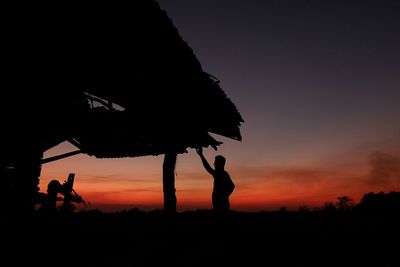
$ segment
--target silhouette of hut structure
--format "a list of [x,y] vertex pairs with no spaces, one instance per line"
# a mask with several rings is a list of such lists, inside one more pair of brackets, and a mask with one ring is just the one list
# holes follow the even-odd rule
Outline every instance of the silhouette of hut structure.
[[[237,109],[221,88],[217,79],[205,72],[189,45],[182,39],[172,22],[155,0],[135,0],[126,5],[106,3],[82,4],[78,6],[28,7],[8,7],[4,27],[3,61],[5,72],[3,83],[2,114],[3,131],[1,159],[1,183],[3,203],[15,210],[33,210],[38,189],[40,170],[43,163],[80,153],[102,158],[136,157],[152,155],[164,155],[163,174],[164,208],[166,212],[176,212],[174,171],[177,154],[186,152],[187,148],[217,146],[221,144],[208,133],[213,133],[241,141],[240,126],[243,120]],[[68,141],[77,147],[77,151],[43,160],[43,152],[64,141]]]

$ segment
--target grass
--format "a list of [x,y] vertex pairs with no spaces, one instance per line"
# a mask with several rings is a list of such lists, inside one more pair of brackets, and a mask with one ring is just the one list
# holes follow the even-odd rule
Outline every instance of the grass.
[[40,266],[215,266],[230,266],[325,266],[400,266],[398,259],[400,232],[400,217],[398,213],[373,213],[349,211],[337,211],[331,212],[321,211],[231,212],[229,218],[224,221],[218,221],[210,210],[201,210],[179,213],[172,217],[166,216],[159,210],[146,212],[136,209],[113,213],[104,213],[97,210],[93,210],[65,215],[59,214],[52,216],[37,214],[22,218],[6,218],[2,223],[4,247],[2,259],[12,263],[7,266],[23,266],[28,259],[31,265]]

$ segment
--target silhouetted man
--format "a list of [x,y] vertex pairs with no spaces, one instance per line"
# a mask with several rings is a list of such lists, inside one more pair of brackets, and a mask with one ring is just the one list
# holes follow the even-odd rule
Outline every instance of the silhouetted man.
[[58,197],[58,193],[62,192],[62,187],[61,183],[57,180],[52,180],[48,183],[47,190],[47,197],[44,202],[42,206],[42,207],[45,211],[53,213],[57,211],[57,202],[58,200],[62,200],[62,198]]
[[199,155],[206,170],[212,175],[214,179],[212,196],[212,200],[213,210],[218,214],[225,214],[229,211],[230,207],[229,197],[234,190],[235,186],[231,179],[230,175],[225,170],[225,165],[226,159],[221,155],[217,155],[215,158],[214,165],[215,169],[212,168],[207,161],[202,152],[202,148],[197,148],[196,150]]

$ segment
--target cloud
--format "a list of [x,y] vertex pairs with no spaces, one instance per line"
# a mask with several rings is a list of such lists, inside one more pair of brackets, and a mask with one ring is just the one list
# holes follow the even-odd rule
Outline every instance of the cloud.
[[368,183],[374,185],[389,185],[394,183],[400,181],[400,157],[379,151],[374,151],[376,152],[371,153],[369,157],[370,171],[369,176]]
[[295,184],[302,185],[308,185],[313,184],[324,181],[326,179],[335,175],[336,172],[329,170],[323,168],[318,166],[277,166],[273,167],[261,167],[257,168],[251,167],[243,167],[233,170],[231,174],[232,178],[240,178],[240,182],[245,183],[243,184],[249,183],[253,184],[266,183],[272,183],[279,182]]
[[152,177],[144,178],[140,178],[130,177],[126,175],[120,174],[111,174],[107,175],[80,175],[85,177],[82,181],[82,183],[94,184],[101,183],[126,184],[124,185],[145,184],[152,184],[159,183],[159,181],[157,181]]
[[311,184],[322,181],[325,178],[332,176],[335,172],[320,169],[317,167],[313,168],[301,167],[291,167],[289,168],[285,168],[281,169],[273,170],[269,173],[269,176],[275,179],[283,180],[289,182],[301,184]]

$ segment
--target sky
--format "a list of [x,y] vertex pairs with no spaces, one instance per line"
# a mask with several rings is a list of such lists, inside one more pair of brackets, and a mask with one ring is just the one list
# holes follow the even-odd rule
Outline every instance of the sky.
[[[223,143],[216,152],[211,148],[205,150],[205,155],[211,164],[216,155],[221,154],[227,158],[226,168],[237,186],[230,199],[232,209],[244,211],[273,210],[284,206],[293,209],[303,206],[320,207],[327,202],[335,202],[338,196],[349,195],[357,203],[365,192],[400,191],[400,15],[400,1],[321,1],[193,0],[189,1],[159,0],[160,6],[166,11],[184,40],[190,45],[205,71],[218,78],[222,88],[238,109],[245,121],[241,127],[242,142],[215,135],[212,136]],[[75,172],[75,189],[90,204],[82,208],[98,208],[105,211],[116,211],[129,208],[163,209],[162,182],[162,156],[118,159],[98,159],[85,155],[78,155],[43,165],[39,190],[45,192],[47,184],[51,179],[65,180],[70,172]],[[205,171],[195,151],[189,149],[187,153],[179,155],[176,169],[177,211],[211,208],[212,177]],[[68,143],[64,143],[45,152],[45,157],[77,149]]]

